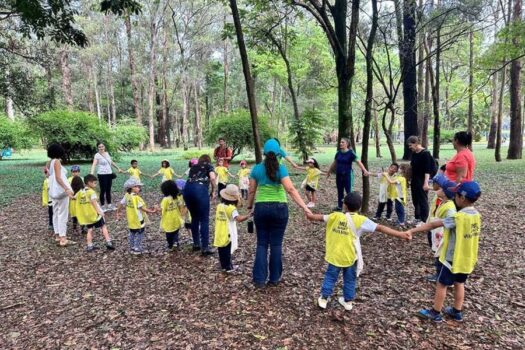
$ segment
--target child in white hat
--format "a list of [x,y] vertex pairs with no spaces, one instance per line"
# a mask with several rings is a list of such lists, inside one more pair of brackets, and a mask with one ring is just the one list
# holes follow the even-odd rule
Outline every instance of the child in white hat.
[[226,272],[233,272],[239,267],[232,264],[231,254],[238,248],[237,237],[237,222],[241,222],[246,221],[249,217],[249,215],[239,215],[237,208],[241,200],[240,192],[238,186],[230,184],[219,192],[221,204],[218,204],[216,211],[215,224],[214,246],[218,248],[219,258],[222,269]]

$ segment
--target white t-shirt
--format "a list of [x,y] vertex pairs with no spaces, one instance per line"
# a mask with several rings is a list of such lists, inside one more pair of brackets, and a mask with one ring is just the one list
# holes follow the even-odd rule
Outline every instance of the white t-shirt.
[[112,174],[111,162],[111,158],[109,154],[110,153],[105,152],[103,156],[101,154],[97,152],[94,157],[97,161],[97,174],[103,175]]

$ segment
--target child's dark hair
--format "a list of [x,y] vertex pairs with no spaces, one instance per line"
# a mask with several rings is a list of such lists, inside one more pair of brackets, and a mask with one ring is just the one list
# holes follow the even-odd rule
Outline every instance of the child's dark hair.
[[356,212],[360,210],[362,203],[362,199],[361,195],[357,192],[354,191],[346,195],[343,201],[347,208],[350,212]]
[[180,192],[174,180],[168,180],[164,181],[161,185],[161,191],[165,197],[170,196],[171,196],[175,199],[180,193]]
[[130,164],[133,165],[134,163],[138,163],[138,161],[134,159],[132,160],[131,160]]
[[319,169],[320,168],[318,163],[316,159],[315,158],[311,158],[309,159],[313,160],[313,164],[315,168]]
[[86,186],[89,182],[98,181],[97,177],[92,174],[87,174],[84,178],[84,182]]
[[395,166],[396,167],[396,171],[400,170],[398,169],[400,168],[398,163],[394,162],[389,166]]
[[170,166],[170,164],[168,160],[162,160],[161,163],[161,167],[165,168],[169,168]]
[[220,197],[221,203],[225,204],[226,205],[231,205],[238,206],[238,200],[234,201],[227,200],[222,197]]
[[71,183],[71,186],[74,193],[75,194],[79,191],[85,187],[83,180],[78,176],[74,176]]

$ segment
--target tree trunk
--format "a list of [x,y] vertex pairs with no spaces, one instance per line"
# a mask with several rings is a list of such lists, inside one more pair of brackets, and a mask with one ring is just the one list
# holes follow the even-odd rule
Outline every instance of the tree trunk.
[[167,78],[168,54],[167,35],[167,31],[164,27],[163,36],[163,47],[162,70],[162,94],[161,103],[162,123],[166,142],[165,142],[164,146],[171,148],[171,126],[168,108],[168,100],[167,91],[168,87]]
[[[520,85],[521,81],[520,77],[521,71],[521,59],[514,59],[511,64],[510,73],[510,131],[509,146],[507,155],[507,159],[522,159],[523,136],[522,127],[521,102],[521,92]],[[514,0],[513,22],[515,26],[521,25],[522,19],[522,0]],[[522,40],[518,35],[520,34],[514,34],[512,42],[515,47],[520,47]]]
[[69,110],[73,110],[73,98],[71,84],[71,73],[69,65],[69,53],[67,48],[63,48],[60,53],[60,66],[62,74],[62,87],[65,101],[66,105]]
[[150,26],[151,33],[150,34],[150,73],[149,77],[148,98],[148,107],[149,140],[149,147],[152,152],[155,147],[155,128],[154,124],[155,114],[155,93],[156,89],[155,85],[156,67],[156,45],[158,30],[154,15],[152,15]]
[[184,151],[188,149],[189,136],[188,138],[189,132],[188,134],[189,114],[190,94],[188,85],[185,76],[182,79],[182,85],[181,87],[183,104],[182,108],[181,121],[179,125],[180,136]]
[[[425,78],[426,74],[424,69],[425,65],[422,61],[424,57],[424,51],[425,31],[420,27],[418,38],[418,61],[422,62],[418,65],[417,74],[417,87],[418,95],[417,93],[418,109],[418,135],[422,141],[423,139],[423,129],[425,109],[425,102],[423,93],[425,85]],[[422,23],[423,12],[424,10],[423,0],[419,0],[418,7],[418,23]]]
[[[395,109],[391,101],[385,108],[383,112],[382,121],[382,127],[386,138],[387,144],[391,158],[391,162],[396,162],[397,158],[395,149],[393,141],[392,132],[395,119]],[[391,117],[388,128],[386,122],[386,117],[389,110],[391,113]]]
[[[226,113],[228,112],[228,77],[229,73],[228,50],[228,42],[226,38],[223,41],[223,70],[224,74],[223,85],[223,112]],[[225,14],[223,21],[224,24],[226,24],[226,16]]]
[[254,145],[254,151],[257,164],[258,163],[262,162],[261,144],[259,135],[257,109],[255,97],[254,85],[253,78],[251,74],[247,51],[246,50],[239,13],[236,0],[230,0],[230,7],[232,12],[240,54],[242,63],[246,86],[247,97],[250,111]]
[[411,152],[408,148],[406,141],[410,136],[418,134],[417,117],[417,82],[415,48],[416,31],[415,14],[416,5],[415,0],[404,0],[403,17],[403,24],[404,32],[403,43],[400,52],[403,58],[403,66],[402,73],[404,109],[404,149],[403,160],[409,160],[411,156]]
[[[361,160],[366,169],[368,166],[368,151],[370,127],[372,116],[373,92],[373,47],[375,39],[378,22],[377,0],[371,0],[372,10],[372,20],[371,27],[367,43],[366,54],[366,93],[364,117],[363,130],[362,147]],[[368,212],[370,193],[370,184],[368,176],[363,176],[363,197],[361,210],[364,214]]]
[[106,43],[108,46],[108,57],[106,77],[106,81],[108,86],[109,92],[111,111],[111,122],[114,126],[116,123],[116,107],[114,90],[113,69],[112,70],[113,62],[113,44],[109,38],[108,27],[108,16],[104,16],[103,22],[104,24],[104,35]]
[[436,54],[435,75],[434,77],[431,69],[429,70],[430,74],[430,81],[432,88],[433,111],[434,117],[433,149],[433,156],[435,159],[439,159],[440,147],[440,116],[439,112],[440,92],[440,69],[441,61],[440,63],[441,51],[441,26],[438,26],[436,33]]
[[497,74],[494,74],[492,78],[491,100],[491,104],[490,108],[491,118],[490,129],[489,131],[487,149],[495,149],[496,136],[498,109],[499,102],[498,101],[498,83]]
[[6,95],[5,98],[5,112],[9,120],[13,121],[15,120],[15,112],[12,98],[8,95]]
[[93,89],[94,87],[96,105],[97,115],[99,120],[99,124],[102,120],[102,116],[101,107],[100,96],[98,88],[98,82],[96,70],[91,65],[91,69],[93,84]]
[[202,126],[201,113],[200,108],[198,86],[196,82],[194,85],[193,91],[194,95],[193,97],[195,110],[195,131],[196,145],[200,151],[201,147],[202,149]]
[[467,127],[467,131],[473,135],[474,135],[473,122],[473,78],[474,80],[473,73],[473,55],[474,57],[473,48],[473,32],[472,27],[469,32],[469,72],[468,95],[468,108]]
[[374,107],[373,115],[374,119],[375,141],[376,153],[376,158],[382,158],[381,151],[380,136],[380,132],[378,120],[377,105],[375,109]]
[[501,74],[501,82],[499,94],[498,105],[497,123],[496,134],[495,156],[495,160],[498,162],[502,161],[501,155],[502,135],[503,111],[503,102],[506,83],[506,68],[503,68]]
[[127,47],[129,64],[131,85],[133,97],[133,105],[136,121],[138,125],[142,126],[142,114],[141,110],[139,92],[136,74],[135,63],[135,57],[134,52],[132,46],[132,39],[131,24],[130,15],[126,15],[124,19],[125,26],[126,30],[127,42]]

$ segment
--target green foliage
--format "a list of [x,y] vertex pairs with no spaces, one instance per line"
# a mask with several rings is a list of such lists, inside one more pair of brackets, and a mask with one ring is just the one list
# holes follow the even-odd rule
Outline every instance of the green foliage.
[[22,122],[9,120],[6,116],[0,114],[0,148],[4,146],[10,146],[16,149],[29,149],[32,145],[35,140],[31,135],[30,131],[26,124]]
[[124,15],[135,14],[137,15],[141,13],[142,6],[139,2],[132,0],[103,0],[100,4],[100,8],[101,12],[107,13],[111,12],[116,15],[120,16]]
[[[221,137],[225,139],[228,146],[232,148],[233,154],[232,158],[233,158],[241,153],[243,148],[248,148],[252,149],[254,144],[251,123],[251,118],[249,112],[246,110],[236,110],[220,116],[216,118],[210,123],[210,127],[206,133],[206,138],[207,142],[212,143],[216,142]],[[267,139],[272,137],[275,133],[269,125],[268,118],[264,116],[259,116],[258,125],[259,134],[262,142]]]
[[289,137],[293,147],[305,155],[311,155],[316,149],[316,144],[321,141],[323,133],[322,124],[323,126],[324,119],[319,111],[315,110],[305,110],[299,120],[293,120],[290,124]]
[[85,112],[76,112],[64,110],[56,110],[43,113],[31,119],[30,122],[35,131],[39,134],[43,141],[44,146],[53,143],[60,143],[64,148],[66,152],[66,160],[73,159],[90,159],[97,151],[96,144],[99,140],[104,143],[108,151],[112,152],[116,151],[116,147],[112,141],[112,134],[106,124],[99,123],[98,119],[95,115]]
[[118,123],[116,127],[111,131],[112,139],[112,143],[114,144],[118,151],[127,152],[131,152],[134,148],[138,148],[140,144],[146,142],[148,138],[148,136],[144,127],[138,125],[134,122],[130,120],[125,120]]

